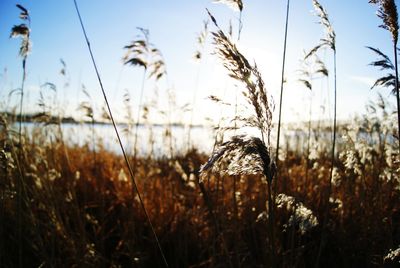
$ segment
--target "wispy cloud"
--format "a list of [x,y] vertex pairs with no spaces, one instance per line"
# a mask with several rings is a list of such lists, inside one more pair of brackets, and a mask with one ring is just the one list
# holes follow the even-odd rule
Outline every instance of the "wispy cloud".
[[354,76],[350,76],[350,79],[359,83],[363,85],[365,85],[369,87],[370,89],[374,84],[376,79],[372,78],[368,76],[360,76],[352,75]]

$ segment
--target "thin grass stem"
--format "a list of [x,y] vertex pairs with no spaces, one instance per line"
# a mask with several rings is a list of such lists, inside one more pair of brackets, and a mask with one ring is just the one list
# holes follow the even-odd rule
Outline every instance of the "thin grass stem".
[[[394,55],[395,63],[394,62],[395,68],[395,77],[396,75],[395,84],[396,92],[397,104],[397,108],[398,126],[398,134],[399,144],[400,142],[400,99],[399,86],[398,67],[397,47],[397,46],[395,42],[393,42],[394,51]],[[399,146],[399,154],[400,152],[400,144]]]
[[[280,91],[279,112],[278,120],[277,137],[276,153],[275,158],[275,162],[277,166],[277,171],[278,169],[279,152],[280,140],[281,121],[282,109],[283,97],[283,93],[285,78],[284,79],[285,73],[286,52],[287,46],[287,37],[289,20],[290,0],[288,0],[287,3],[286,15],[285,30],[284,45],[282,63],[281,82]],[[275,189],[276,191],[276,185],[275,187],[274,191]]]
[[107,108],[118,140],[119,144],[125,160],[125,162],[128,168],[129,172],[134,188],[137,193],[140,203],[150,227],[151,230],[154,236],[155,241],[157,245],[165,267],[169,267],[160,243],[145,206],[139,190],[136,182],[134,176],[133,170],[130,164],[126,153],[123,146],[118,130],[106,95],[102,82],[91,48],[89,40],[87,36],[79,10],[76,0],[74,0],[75,7],[80,23],[83,32],[88,48],[90,55],[96,74]]
[[138,131],[138,130],[140,123],[140,119],[142,104],[143,96],[144,92],[147,69],[144,69],[142,80],[141,89],[139,100],[139,104],[137,112],[137,118],[135,126],[134,145],[133,151],[134,149],[134,156],[133,154],[134,160],[134,165],[133,167],[135,171],[136,169],[136,165],[137,149]]

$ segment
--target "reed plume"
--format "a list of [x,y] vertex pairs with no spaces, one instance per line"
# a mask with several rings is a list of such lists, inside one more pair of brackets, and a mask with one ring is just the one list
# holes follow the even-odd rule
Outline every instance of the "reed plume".
[[211,157],[208,162],[202,167],[201,172],[207,170],[216,165],[216,171],[223,173],[225,169],[221,168],[220,164],[228,162],[227,169],[228,174],[262,173],[267,183],[269,214],[269,241],[271,264],[274,268],[276,264],[275,260],[276,256],[274,233],[274,214],[272,188],[272,181],[275,174],[275,164],[271,161],[270,154],[271,147],[270,139],[270,135],[272,127],[272,112],[274,108],[273,104],[268,96],[265,84],[255,62],[253,66],[224,32],[220,28],[214,16],[207,10],[208,14],[218,31],[212,32],[215,48],[215,53],[222,61],[223,65],[228,72],[229,76],[243,85],[242,93],[249,106],[249,109],[253,111],[251,115],[238,118],[243,122],[245,126],[253,127],[259,130],[261,135],[261,140],[253,137],[246,139],[240,136],[234,136],[231,141],[222,144]]
[[124,47],[127,51],[123,59],[124,65],[130,65],[142,67],[148,72],[148,79],[153,78],[156,80],[162,79],[161,78],[166,75],[166,71],[165,64],[161,51],[152,44],[149,39],[150,35],[149,30],[139,27],[137,27],[141,34],[137,40],[133,40],[130,44]]
[[23,108],[24,88],[26,77],[26,63],[28,55],[31,49],[30,32],[30,27],[31,19],[28,10],[21,5],[18,4],[16,5],[20,12],[19,18],[29,24],[22,23],[18,25],[14,25],[11,30],[10,38],[15,38],[19,37],[22,39],[19,51],[19,54],[22,58],[22,67],[23,71],[22,78],[22,82],[20,90],[21,92],[20,102],[19,121],[19,143],[22,144],[22,127],[23,115],[22,117]]
[[149,30],[140,27],[136,28],[140,31],[141,35],[137,40],[133,40],[130,44],[124,47],[127,51],[123,59],[124,65],[130,65],[134,66],[143,67],[144,69],[140,94],[138,106],[136,122],[133,148],[134,152],[134,159],[136,159],[137,149],[138,130],[140,123],[142,104],[145,85],[146,75],[149,79],[153,78],[157,81],[166,75],[166,69],[164,60],[162,54],[149,40]]
[[250,106],[253,110],[254,114],[248,117],[242,118],[246,126],[254,127],[260,130],[262,139],[269,151],[270,143],[270,134],[272,127],[272,112],[274,106],[267,94],[266,87],[256,64],[252,65],[249,62],[239,51],[236,46],[224,32],[219,27],[215,19],[209,11],[207,11],[218,31],[212,33],[214,41],[216,55],[218,55],[222,62],[230,77],[243,84],[245,87],[242,93]]
[[278,209],[286,210],[290,215],[288,222],[283,226],[285,230],[291,227],[297,227],[298,231],[303,235],[305,234],[318,225],[318,219],[314,216],[313,212],[302,203],[297,200],[292,196],[290,196],[280,193],[282,194],[277,195],[276,200],[276,204]]
[[268,149],[260,139],[255,137],[248,137],[244,135],[239,135],[237,136],[233,136],[230,141],[222,143],[205,164],[201,166],[200,173],[203,177],[209,172],[221,174],[234,175],[254,175],[258,174],[265,175],[266,178],[272,178],[275,172],[275,168],[274,164],[271,160]]
[[[367,46],[367,48],[374,52],[374,53],[378,55],[378,60],[377,58],[374,62],[373,60],[369,65],[379,68],[380,71],[386,70],[390,72],[391,72],[395,71],[395,67],[390,58],[380,50],[379,49]],[[378,87],[385,87],[390,89],[391,87],[391,92],[394,96],[397,92],[396,87],[396,77],[394,73],[387,73],[386,75],[381,77],[377,79],[371,87],[371,89]]]
[[330,48],[333,52],[334,66],[334,113],[333,132],[333,136],[331,158],[331,170],[330,174],[329,183],[331,184],[335,153],[336,137],[337,113],[337,90],[336,67],[336,35],[328,16],[328,14],[321,4],[317,0],[313,0],[313,4],[316,11],[316,15],[320,18],[320,22],[324,27],[326,34],[326,36],[320,39],[320,43],[313,48],[306,54],[305,59],[307,59],[311,56],[315,54],[322,48],[326,47]]
[[305,59],[306,59],[316,53],[322,48],[327,46],[331,49],[336,53],[336,34],[329,19],[328,14],[321,4],[316,0],[313,0],[313,5],[316,12],[316,14],[320,19],[320,24],[323,25],[323,26],[325,30],[326,36],[320,39],[320,43],[318,44],[313,48],[306,54]]
[[332,188],[332,182],[334,166],[336,142],[337,126],[337,93],[336,58],[336,34],[329,19],[327,11],[324,8],[317,0],[313,0],[313,5],[317,15],[320,20],[320,24],[324,27],[325,33],[325,37],[321,38],[319,43],[306,54],[305,59],[306,59],[315,54],[321,49],[325,47],[329,48],[333,51],[334,73],[334,110],[333,129],[333,133],[331,155],[331,162],[328,188],[328,192],[325,199],[325,203],[326,205],[324,219],[322,227],[322,234],[315,265],[318,267],[321,253],[325,238],[325,228],[327,223],[329,204],[329,198],[331,194]]
[[[369,3],[376,4],[378,5],[378,9],[377,16],[381,19],[383,23],[379,27],[387,30],[391,33],[393,44],[394,61],[395,79],[394,83],[395,87],[394,88],[396,92],[397,107],[398,125],[398,137],[400,137],[400,99],[399,86],[398,65],[397,54],[398,32],[399,28],[398,21],[398,13],[396,4],[394,0],[370,0]],[[400,145],[399,150],[400,152]]]
[[396,4],[394,0],[370,0],[369,3],[376,4],[380,7],[379,8],[377,12],[377,16],[383,21],[383,24],[378,27],[380,27],[387,30],[391,33],[394,44],[397,45],[398,39],[398,32],[399,28],[398,21],[398,14]]
[[[26,64],[28,55],[31,49],[30,32],[30,23],[31,21],[29,13],[27,9],[21,5],[17,4],[16,3],[16,7],[20,10],[19,18],[25,22],[18,25],[14,25],[11,30],[10,38],[14,38],[21,37],[21,43],[19,51],[19,54],[22,58],[22,79],[20,91],[19,127],[18,131],[19,141],[19,155],[20,159],[16,161],[19,163],[24,157],[22,134],[23,108],[24,93],[24,89],[26,78]],[[22,169],[19,164],[18,167],[20,172],[20,176],[17,182],[17,188],[18,196],[17,200],[18,208],[18,218],[17,222],[18,228],[18,238],[19,244],[18,251],[19,265],[22,266],[22,234],[21,230],[22,226],[22,218],[23,208],[22,208],[24,196],[24,186],[25,180],[24,175]]]

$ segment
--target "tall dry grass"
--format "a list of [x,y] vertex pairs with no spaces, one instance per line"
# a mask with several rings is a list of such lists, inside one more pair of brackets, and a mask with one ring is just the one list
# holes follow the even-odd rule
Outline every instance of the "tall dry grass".
[[300,71],[299,69],[300,75],[299,81],[310,91],[309,102],[308,126],[307,135],[307,143],[305,164],[306,168],[305,179],[305,184],[307,184],[308,179],[309,175],[308,171],[310,167],[310,159],[312,131],[313,101],[313,85],[315,79],[319,79],[324,77],[328,77],[329,73],[324,64],[319,58],[316,54],[313,59],[303,60],[302,65]]
[[282,62],[281,81],[280,87],[279,106],[278,120],[277,131],[276,152],[275,155],[275,163],[278,165],[279,156],[280,140],[282,110],[283,102],[283,92],[285,80],[285,70],[286,58],[287,42],[287,38],[289,22],[290,0],[287,1],[286,13],[284,37],[283,50]]
[[398,20],[398,13],[396,4],[394,0],[370,0],[369,3],[378,5],[378,9],[377,16],[382,20],[383,24],[378,27],[380,27],[387,30],[391,33],[393,45],[394,63],[395,78],[394,83],[394,89],[396,93],[397,106],[398,120],[398,133],[399,131],[398,137],[400,137],[400,100],[399,85],[398,66],[397,53],[398,33],[399,29]]
[[[1,218],[2,240],[1,263],[4,268],[18,265],[18,247],[22,246],[21,266],[54,266],[163,266],[152,240],[151,233],[137,196],[132,190],[132,184],[122,156],[111,153],[98,146],[96,163],[89,151],[91,140],[81,147],[67,146],[71,169],[67,166],[61,142],[50,142],[48,135],[53,132],[58,136],[57,129],[45,130],[39,122],[32,135],[25,138],[24,154],[32,156],[19,163],[24,170],[26,198],[22,215],[22,229],[15,228],[18,219],[17,200],[18,189],[15,179],[20,176],[10,139],[19,137],[8,127],[13,121],[3,118],[1,132],[1,191],[2,201]],[[212,166],[227,165],[227,174],[211,173],[203,178],[202,184],[212,206],[212,215],[197,185],[198,171],[207,160],[206,156],[195,151],[169,159],[137,159],[138,186],[169,264],[174,267],[203,266],[211,267],[225,266],[231,261],[233,266],[270,266],[269,242],[268,189],[263,175],[267,152],[261,141],[254,138],[237,137],[220,147]],[[340,128],[345,140],[334,175],[329,214],[329,224],[326,228],[326,243],[321,253],[320,265],[326,267],[342,267],[383,265],[384,257],[400,243],[399,230],[399,165],[395,158],[397,150],[390,138],[396,129],[390,107],[383,100],[369,105],[367,114]],[[275,215],[275,241],[277,266],[309,266],[314,265],[322,229],[321,224],[325,213],[324,198],[319,192],[327,186],[330,164],[329,149],[318,153],[311,148],[310,168],[307,184],[305,180],[306,168],[303,163],[304,155],[289,148],[286,153],[277,193],[286,194],[277,196]],[[21,243],[16,239],[20,230],[23,238]],[[371,139],[377,142],[375,147],[370,145]],[[219,230],[216,234],[215,221]]]
[[[317,0],[313,0],[313,4],[316,12],[316,14],[319,18],[321,24],[324,28],[326,36],[320,39],[320,42],[313,48],[308,53],[305,57],[306,59],[315,54],[322,48],[327,47],[332,50],[333,54],[333,59],[334,91],[334,104],[333,133],[331,155],[331,165],[329,177],[329,183],[326,196],[326,216],[323,221],[323,229],[326,225],[328,220],[329,200],[331,194],[332,188],[331,184],[332,184],[333,175],[335,163],[336,135],[337,137],[337,77],[336,68],[337,64],[336,49],[336,34],[331,23],[327,12],[321,4]],[[319,252],[317,255],[316,260],[315,266],[318,267],[319,265],[320,253],[326,240],[324,231],[321,237],[321,242]]]
[[139,39],[134,40],[128,45],[124,47],[127,51],[123,58],[124,64],[128,64],[134,66],[142,67],[144,69],[138,104],[136,119],[134,141],[133,149],[134,151],[134,158],[137,154],[137,149],[138,131],[140,123],[142,108],[143,110],[143,98],[145,87],[145,82],[147,78],[149,79],[153,78],[157,81],[166,75],[166,69],[165,65],[164,60],[161,53],[150,41],[150,35],[149,30],[139,27],[138,28],[142,35],[137,38]]
[[15,25],[12,27],[10,37],[14,38],[18,37],[22,38],[20,47],[19,54],[22,58],[22,79],[20,91],[21,96],[20,97],[20,110],[19,115],[20,119],[19,130],[19,143],[22,144],[22,123],[23,119],[22,117],[23,111],[24,89],[26,78],[26,65],[28,54],[31,50],[30,31],[31,31],[30,27],[31,19],[28,10],[21,5],[18,4],[16,5],[20,12],[19,18],[29,24],[22,23],[18,25]]
[[[272,181],[275,175],[276,167],[270,156],[271,150],[271,143],[270,134],[272,130],[272,113],[273,107],[267,92],[266,87],[256,64],[252,65],[247,60],[244,55],[240,53],[236,46],[220,28],[214,16],[207,10],[208,14],[218,31],[212,33],[214,40],[215,52],[220,58],[230,77],[236,80],[243,85],[243,89],[242,93],[248,104],[248,110],[253,110],[249,116],[234,118],[236,127],[236,120],[247,126],[255,127],[260,133],[261,139],[253,137],[247,138],[239,136],[235,136],[229,141],[222,144],[213,154],[205,165],[201,168],[200,172],[203,173],[210,169],[218,173],[224,173],[227,169],[227,174],[231,175],[252,174],[262,174],[267,185],[268,191],[269,232],[268,247],[270,263],[274,268],[276,265],[276,258],[274,222],[274,206],[272,188]],[[234,204],[238,203],[234,197]]]
[[[96,63],[94,56],[91,49],[90,44],[79,10],[76,0],[74,0],[75,9],[79,20],[80,24],[91,58],[93,66],[95,70],[102,93],[107,107],[108,113],[110,118],[121,149],[122,153],[124,157],[125,163],[128,169],[132,183],[133,189],[135,191],[140,202],[141,207],[146,217],[147,222],[149,225],[153,235],[154,239],[159,251],[163,261],[164,266],[168,268],[168,263],[165,257],[165,255],[162,249],[155,230],[149,216],[137,185],[134,174],[134,171],[131,166],[128,156],[125,151],[122,142],[114,119],[113,114],[108,101],[98,69]],[[163,72],[159,73],[160,66],[162,71],[163,64],[156,61],[155,64],[151,64],[154,68],[150,75],[155,75],[158,77],[163,74]]]

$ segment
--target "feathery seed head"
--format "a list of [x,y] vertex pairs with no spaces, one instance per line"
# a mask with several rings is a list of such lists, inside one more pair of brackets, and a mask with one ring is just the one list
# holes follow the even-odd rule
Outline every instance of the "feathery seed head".
[[307,58],[314,54],[321,48],[327,46],[333,50],[335,53],[336,49],[336,35],[328,16],[327,12],[326,11],[323,7],[317,0],[313,0],[313,5],[317,14],[316,15],[320,18],[320,22],[325,28],[326,33],[326,37],[320,39],[321,42],[310,51],[305,57],[306,58]]
[[20,19],[28,21],[30,24],[30,18],[28,10],[21,5],[17,4],[16,5],[20,10],[21,11],[19,16],[20,18]]
[[166,74],[166,69],[164,60],[162,54],[149,40],[149,31],[146,29],[138,27],[141,34],[137,40],[133,40],[130,44],[125,46],[124,48],[127,49],[127,52],[123,58],[124,64],[129,64],[135,66],[143,67],[146,71],[149,70],[149,74],[148,77],[150,78],[154,77],[157,81]]
[[366,47],[375,53],[380,57],[378,59],[370,63],[369,65],[377,67],[381,70],[387,70],[391,72],[382,77],[377,79],[370,89],[372,89],[379,86],[382,87],[392,88],[392,94],[396,94],[396,77],[394,73],[395,67],[390,58],[378,49],[376,48],[370,47]]
[[384,263],[391,263],[395,264],[395,262],[400,263],[400,246],[396,249],[391,249],[385,257],[384,255]]
[[21,37],[22,40],[20,48],[19,54],[24,60],[24,62],[29,53],[31,49],[30,34],[30,18],[28,10],[26,9],[22,6],[18,4],[16,5],[21,11],[19,18],[23,20],[28,22],[28,25],[24,23],[18,25],[14,25],[11,30],[10,37],[10,38],[14,38]]
[[275,172],[275,165],[271,160],[269,153],[263,142],[259,138],[253,137],[247,137],[243,135],[233,136],[230,141],[228,141],[220,145],[209,159],[206,164],[202,165],[200,169],[201,178],[208,172],[231,175],[239,175],[262,174],[269,180],[271,180]]
[[377,16],[382,19],[383,23],[380,27],[385,29],[389,31],[392,35],[393,40],[394,44],[397,44],[398,40],[398,32],[399,28],[398,21],[398,14],[396,5],[395,0],[370,0],[369,3],[376,4],[380,7],[379,8],[377,12]]
[[256,64],[251,65],[244,55],[240,53],[240,52],[236,46],[230,39],[219,27],[215,19],[207,9],[208,13],[218,30],[217,32],[212,32],[215,46],[215,52],[223,62],[224,66],[228,72],[229,76],[234,79],[243,84],[245,88],[242,92],[250,106],[254,108],[255,115],[244,119],[245,123],[249,126],[258,128],[262,132],[263,136],[266,135],[267,139],[266,144],[269,148],[270,140],[270,134],[272,127],[272,115],[273,105],[268,96],[264,82],[258,69]]
[[302,202],[298,202],[294,197],[286,195],[281,193],[276,198],[276,205],[278,209],[283,209],[291,214],[287,224],[283,227],[290,227],[294,226],[298,227],[301,234],[303,235],[313,228],[318,225],[318,219],[316,218],[311,210],[304,206]]

